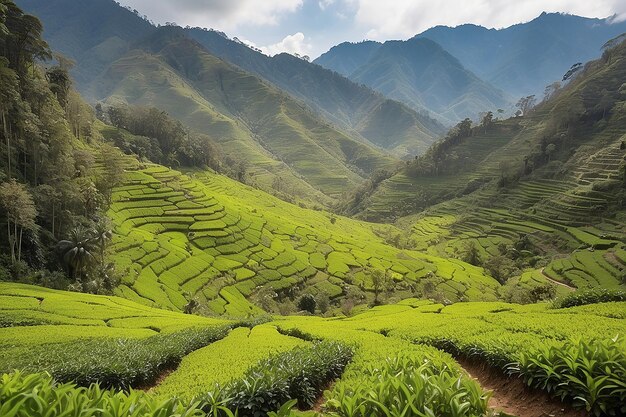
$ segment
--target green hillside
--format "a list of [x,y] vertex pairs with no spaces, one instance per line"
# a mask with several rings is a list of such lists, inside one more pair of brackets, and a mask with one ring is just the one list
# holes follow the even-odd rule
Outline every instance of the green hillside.
[[363,180],[365,176],[377,169],[393,167],[395,161],[382,152],[355,139],[325,123],[313,114],[303,105],[251,75],[240,70],[209,54],[199,45],[185,36],[180,28],[163,28],[124,57],[112,64],[99,80],[97,96],[111,103],[124,102],[153,106],[166,111],[193,129],[206,134],[219,143],[225,155],[245,161],[249,165],[251,179],[268,188],[279,175],[285,183],[285,187],[293,188],[293,194],[301,197],[315,195],[323,202],[329,201],[327,197],[319,196],[318,190],[330,197],[337,197]]
[[388,218],[426,210],[420,216],[404,218],[401,223],[410,227],[418,248],[439,256],[456,256],[463,258],[470,242],[478,248],[482,262],[501,255],[513,260],[520,283],[547,278],[578,287],[595,286],[616,287],[625,285],[623,181],[625,151],[624,146],[626,121],[624,110],[625,99],[623,82],[626,71],[626,46],[622,44],[605,54],[604,58],[587,65],[583,73],[555,98],[540,105],[527,116],[475,127],[468,137],[451,136],[393,177],[383,182],[366,200],[361,216],[372,219]]
[[211,53],[243,69],[259,76],[304,102],[326,119],[361,136],[372,143],[387,150],[400,157],[423,153],[433,141],[435,137],[443,133],[443,126],[425,114],[421,114],[398,102],[390,100],[363,85],[357,84],[339,74],[285,53],[269,57],[241,43],[229,39],[219,32],[197,29],[186,29],[188,35],[203,45]]
[[[259,302],[258,296],[270,289],[278,294],[278,302],[288,303],[306,293],[329,297],[337,306],[349,299],[354,305],[373,300],[375,295],[371,275],[373,270],[387,271],[390,297],[406,297],[421,293],[426,281],[449,299],[495,300],[499,284],[479,269],[455,260],[449,261],[414,251],[398,249],[390,244],[401,232],[392,226],[374,225],[294,206],[216,174],[195,172],[184,175],[157,165],[128,173],[123,184],[115,190],[109,215],[115,224],[112,252],[118,270],[125,274],[116,293],[132,300],[170,309],[182,309],[189,299],[194,298],[215,313],[242,316],[260,313],[259,309],[250,305],[246,298]],[[278,308],[273,302],[269,307]]]

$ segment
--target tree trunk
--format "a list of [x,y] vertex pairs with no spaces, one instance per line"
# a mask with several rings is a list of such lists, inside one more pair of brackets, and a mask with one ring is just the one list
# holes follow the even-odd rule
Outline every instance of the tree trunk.
[[7,234],[9,245],[11,248],[11,258],[13,264],[15,261],[14,245],[11,233],[11,223],[10,218],[7,213]]
[[10,133],[8,132],[6,120],[6,115],[4,111],[3,113],[3,128],[6,142],[7,152],[7,176],[10,180],[11,176],[11,161],[10,140]]
[[52,207],[52,235],[56,240],[55,229],[55,204],[53,200]]
[[15,252],[17,233],[17,224],[18,223],[14,222],[14,228],[13,235],[11,239],[11,253],[12,263],[15,263],[16,261],[16,256]]
[[21,251],[22,245],[23,229],[24,228],[20,227],[19,235],[18,252],[18,262],[21,261]]

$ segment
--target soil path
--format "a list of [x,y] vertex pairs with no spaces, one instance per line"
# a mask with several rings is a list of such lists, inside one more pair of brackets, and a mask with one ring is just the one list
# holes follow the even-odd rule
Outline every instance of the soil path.
[[545,268],[542,268],[540,272],[542,276],[548,280],[548,281],[557,285],[562,286],[570,290],[571,291],[576,291],[576,288],[564,283],[553,279],[548,276],[544,271]]
[[501,411],[509,415],[519,417],[584,417],[588,414],[583,410],[574,410],[571,406],[551,397],[546,393],[528,388],[520,378],[506,376],[499,371],[471,360],[456,358],[457,362],[463,367],[470,377],[478,382],[483,389],[490,390],[494,393],[489,402],[489,406],[497,411]]

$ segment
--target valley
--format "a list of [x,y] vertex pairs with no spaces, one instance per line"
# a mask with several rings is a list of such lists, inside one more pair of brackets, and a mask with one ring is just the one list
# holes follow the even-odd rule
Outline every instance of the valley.
[[[399,40],[342,42],[313,60],[297,52],[277,52],[205,27],[155,23],[132,7],[109,0],[0,0],[0,417],[246,417],[618,417],[626,414],[626,51],[624,21],[551,13],[498,30],[475,25],[437,26]],[[343,4],[304,4],[287,13],[324,13]]]

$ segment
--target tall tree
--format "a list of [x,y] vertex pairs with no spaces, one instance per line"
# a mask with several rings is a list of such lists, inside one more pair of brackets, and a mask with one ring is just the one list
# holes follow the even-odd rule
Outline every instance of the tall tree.
[[35,220],[37,215],[35,204],[31,195],[25,185],[19,183],[14,179],[0,185],[0,201],[6,213],[7,225],[7,233],[12,262],[21,261],[22,245],[23,234],[24,230],[34,231],[36,228]]

